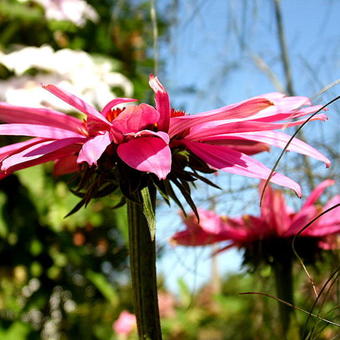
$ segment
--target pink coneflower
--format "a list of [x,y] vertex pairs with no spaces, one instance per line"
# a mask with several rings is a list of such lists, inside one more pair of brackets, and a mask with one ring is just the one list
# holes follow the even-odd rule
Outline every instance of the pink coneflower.
[[[316,203],[321,194],[327,186],[334,184],[333,180],[325,180],[309,196],[299,211],[294,212],[286,203],[282,192],[268,187],[265,193],[259,216],[246,215],[236,218],[232,218],[220,216],[211,211],[199,210],[200,220],[194,215],[183,217],[186,229],[175,234],[171,239],[172,244],[191,246],[200,246],[216,243],[227,242],[227,245],[220,248],[219,252],[234,247],[244,249],[244,263],[256,269],[259,264],[266,263],[272,267],[275,280],[277,295],[280,299],[294,305],[292,264],[297,254],[307,263],[313,263],[321,252],[325,249],[339,248],[338,235],[340,228],[340,194],[334,197],[323,206]],[[292,309],[280,303],[279,308],[283,334],[288,333]],[[329,211],[317,218],[323,212]]]
[[[46,108],[29,108],[0,103],[0,120],[8,124],[0,124],[0,135],[30,136],[34,138],[29,140],[0,148],[1,176],[38,164],[54,160],[56,164],[55,173],[62,174],[79,170],[79,165],[84,163],[90,166],[98,166],[98,162],[105,154],[111,161],[110,167],[114,167],[119,161],[140,173],[154,174],[159,181],[170,179],[180,186],[179,182],[188,178],[185,168],[189,167],[194,171],[189,175],[197,179],[197,171],[208,171],[220,170],[245,176],[266,179],[271,171],[260,162],[249,156],[267,149],[271,145],[283,148],[291,136],[273,130],[302,124],[307,119],[297,120],[295,119],[317,111],[320,106],[311,106],[308,97],[287,97],[278,93],[267,94],[214,110],[193,115],[171,109],[169,95],[163,86],[156,77],[150,76],[150,85],[155,93],[155,107],[146,104],[130,105],[136,99],[122,98],[114,99],[99,111],[76,96],[53,85],[44,86],[44,88],[86,116],[83,120]],[[316,150],[298,139],[294,139],[287,149],[319,159],[329,165],[330,161]],[[270,181],[291,188],[300,196],[300,186],[289,178],[275,172]],[[326,116],[319,113],[312,120],[325,120]]]
[[[199,209],[200,222],[192,213],[183,219],[187,229],[178,232],[172,236],[171,241],[174,244],[189,246],[201,246],[226,241],[229,243],[219,251],[233,247],[242,248],[248,250],[253,248],[255,244],[261,243],[260,247],[265,250],[264,244],[267,242],[268,246],[275,240],[287,240],[291,243],[292,237],[296,236],[317,242],[318,246],[322,248],[331,248],[335,245],[333,237],[340,232],[340,206],[330,211],[319,218],[307,228],[304,231],[303,228],[323,211],[340,204],[340,195],[336,195],[323,206],[316,203],[325,188],[335,183],[333,180],[325,180],[318,186],[315,189],[306,200],[299,211],[294,212],[286,203],[282,192],[269,187],[266,189],[259,216],[245,215],[235,218],[220,216],[212,211]],[[260,192],[263,186],[261,184]]]

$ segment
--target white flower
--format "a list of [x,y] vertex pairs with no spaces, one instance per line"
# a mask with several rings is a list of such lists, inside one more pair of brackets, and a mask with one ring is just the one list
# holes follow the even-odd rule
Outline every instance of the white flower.
[[[101,108],[109,101],[117,96],[111,90],[112,87],[120,87],[126,97],[131,97],[133,92],[133,87],[130,81],[126,77],[119,73],[113,71],[114,67],[112,60],[104,57],[93,57],[85,52],[66,49],[59,50],[55,52],[50,46],[43,46],[41,47],[26,47],[14,52],[7,54],[0,53],[0,63],[15,73],[16,76],[4,81],[0,81],[0,100],[15,104],[30,106],[42,106],[51,105],[56,109],[67,111],[70,107],[48,93],[41,88],[41,84],[45,84],[52,83],[80,96]],[[24,73],[33,68],[39,72],[33,76]]]
[[83,0],[33,0],[43,6],[45,11],[45,15],[47,19],[62,20],[70,21],[79,26],[83,26],[86,22],[86,20],[90,20],[96,22],[98,19],[98,15],[94,8],[88,4]]

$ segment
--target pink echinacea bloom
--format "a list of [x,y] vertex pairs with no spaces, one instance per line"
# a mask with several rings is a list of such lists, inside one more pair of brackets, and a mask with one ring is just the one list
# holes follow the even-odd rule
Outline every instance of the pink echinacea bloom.
[[[53,85],[44,86],[44,88],[85,115],[83,120],[46,108],[29,108],[0,103],[0,120],[7,124],[0,124],[0,135],[9,135],[34,137],[28,140],[0,148],[1,177],[18,170],[50,161],[55,161],[55,174],[59,175],[78,171],[80,163],[86,163],[90,166],[95,166],[105,152],[114,159],[120,160],[130,167],[143,173],[155,174],[159,180],[165,180],[174,168],[175,150],[183,150],[201,160],[211,168],[245,176],[266,179],[271,171],[260,162],[249,156],[268,149],[270,145],[283,148],[289,139],[289,135],[274,130],[302,124],[307,119],[297,120],[295,119],[316,112],[321,106],[311,106],[308,97],[287,97],[279,93],[270,93],[214,110],[193,115],[171,109],[169,95],[157,77],[150,76],[150,85],[155,93],[155,107],[147,104],[131,105],[136,99],[122,98],[113,99],[100,111],[76,96]],[[329,167],[330,161],[315,149],[295,137],[287,149],[321,160]],[[301,196],[300,186],[288,177],[275,172],[270,181],[290,188]],[[327,118],[324,114],[314,115],[313,120],[323,120]]]
[[119,316],[117,320],[114,322],[113,326],[113,330],[118,334],[127,335],[131,333],[134,329],[136,329],[137,324],[136,323],[136,315],[132,314],[127,311],[122,311]]
[[[227,241],[227,245],[219,250],[222,251],[232,247],[243,248],[247,248],[255,242],[278,239],[290,239],[295,236],[302,238],[314,239],[317,243],[319,248],[326,249],[338,248],[337,235],[340,231],[340,195],[336,195],[323,206],[323,207],[316,203],[320,196],[327,187],[335,183],[333,180],[326,180],[317,186],[304,203],[299,211],[295,212],[288,206],[287,206],[282,192],[278,190],[274,190],[269,186],[266,190],[261,208],[260,216],[245,215],[237,218],[232,218],[220,216],[211,211],[199,209],[200,221],[192,214],[183,219],[187,229],[178,232],[172,236],[170,242],[175,245],[194,246],[202,246]],[[338,206],[316,219],[310,226],[303,230],[304,227],[321,213],[337,205]],[[260,192],[263,186],[261,184]]]

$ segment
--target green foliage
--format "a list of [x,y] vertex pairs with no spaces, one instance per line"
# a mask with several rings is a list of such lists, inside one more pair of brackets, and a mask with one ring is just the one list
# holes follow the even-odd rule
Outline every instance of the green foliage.
[[[269,265],[262,273],[250,274],[245,273],[228,275],[221,283],[221,289],[217,290],[209,283],[196,292],[191,292],[184,280],[178,280],[179,292],[173,315],[163,318],[162,323],[165,339],[212,340],[249,340],[253,339],[270,340],[282,340],[277,300],[256,293],[260,292],[269,294],[275,297],[274,280]],[[308,339],[303,336],[310,334],[309,340],[321,340],[332,339],[337,333],[338,327],[308,315],[314,300],[311,283],[304,272],[298,271],[300,267],[296,266],[296,285],[295,289],[296,305],[306,311],[295,311],[288,339],[293,340]],[[337,309],[338,301],[336,285],[336,277],[324,292],[320,289],[327,278],[326,271],[313,271],[314,278],[322,297],[316,304],[314,312],[321,312],[320,316],[332,321],[337,321]],[[325,264],[334,265],[334,259],[328,259]],[[241,295],[245,292],[254,292],[250,295]]]
[[[111,325],[122,309],[131,309],[131,291],[121,283],[127,281],[127,221],[125,201],[119,201],[114,189],[103,186],[90,189],[98,197],[110,194],[105,198],[92,199],[91,204],[86,197],[78,197],[69,192],[72,176],[54,178],[50,164],[23,170],[0,181],[0,339],[7,339],[83,339],[115,339]],[[68,21],[47,20],[42,6],[33,1],[1,0],[0,5],[0,51],[9,52],[19,47],[49,45],[55,50],[66,48],[85,51],[100,61],[104,58],[112,62],[112,69],[123,73],[133,84],[135,97],[145,101],[149,99],[148,75],[152,72],[153,62],[149,55],[148,49],[153,39],[150,16],[150,5],[148,1],[118,1],[112,0],[88,1],[98,14],[97,22],[87,21],[82,27]],[[0,64],[0,79],[14,77],[11,72]],[[165,33],[167,24],[162,20],[158,21],[160,36]],[[65,218],[73,209],[88,204],[88,206]],[[15,142],[17,138],[4,138],[2,143]],[[25,73],[31,75],[36,71],[30,70]]]

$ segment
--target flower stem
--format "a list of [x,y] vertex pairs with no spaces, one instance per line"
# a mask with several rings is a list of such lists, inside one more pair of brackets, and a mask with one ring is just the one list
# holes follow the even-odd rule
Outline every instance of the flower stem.
[[[275,278],[276,290],[277,295],[280,299],[293,305],[294,305],[293,288],[292,262],[292,258],[289,256],[280,256],[278,259],[276,256],[273,266]],[[292,307],[286,305],[279,301],[279,312],[281,323],[281,328],[283,339],[287,339],[288,334],[291,321]]]
[[[137,322],[139,338],[145,340],[162,340],[158,305],[157,288],[156,263],[156,257],[155,240],[151,239],[148,223],[143,213],[143,203],[141,194],[138,194],[135,201],[128,200],[129,247],[131,274],[134,297],[135,311]],[[153,205],[153,209],[155,209],[155,204],[156,194],[155,190],[150,189],[150,195]]]

